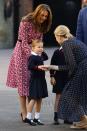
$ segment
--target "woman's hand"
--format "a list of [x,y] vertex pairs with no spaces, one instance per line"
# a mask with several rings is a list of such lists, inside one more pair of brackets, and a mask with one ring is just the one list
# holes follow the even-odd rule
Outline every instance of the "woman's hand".
[[59,70],[59,67],[55,65],[39,65],[38,68],[39,69],[46,71],[49,70]]
[[48,65],[40,65],[39,64],[38,69],[46,71],[48,71]]

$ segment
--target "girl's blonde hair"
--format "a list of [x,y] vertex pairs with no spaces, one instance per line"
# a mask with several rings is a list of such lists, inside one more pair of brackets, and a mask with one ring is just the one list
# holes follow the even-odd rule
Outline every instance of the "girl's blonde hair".
[[59,27],[58,25],[54,31],[54,35],[57,35],[62,36],[68,38],[72,38],[73,36],[70,32],[69,28],[67,26],[63,25],[59,25]]
[[[35,10],[31,13],[29,13],[21,19],[23,20],[21,21],[30,21],[31,20],[34,24],[36,28],[37,30],[38,28],[40,32],[41,31],[43,33],[44,33],[48,32],[51,26],[52,22],[52,13],[49,5],[45,4],[41,4],[37,6]],[[39,25],[38,21],[37,20],[37,16],[41,14],[40,13],[43,11],[47,11],[48,13],[48,15],[47,20],[43,21],[45,22]]]
[[36,40],[32,40],[32,42],[31,46],[34,47],[40,44],[41,42],[43,46],[43,44],[42,40],[38,39],[34,39]]

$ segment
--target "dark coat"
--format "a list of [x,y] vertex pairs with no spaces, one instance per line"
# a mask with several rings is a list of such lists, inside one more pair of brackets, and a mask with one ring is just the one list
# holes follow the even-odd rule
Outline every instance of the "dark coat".
[[[67,81],[68,77],[68,72],[66,71],[60,71],[50,70],[50,76],[55,78],[56,82],[56,83],[53,87],[53,93],[61,93]],[[66,64],[63,51],[62,47],[61,47],[56,50],[54,52],[51,59],[51,65],[65,65]]]
[[85,7],[81,9],[78,16],[77,24],[76,37],[78,39],[85,43],[87,46],[87,7]]
[[47,85],[45,77],[45,71],[38,69],[39,64],[40,65],[41,65],[45,64],[42,62],[47,59],[46,54],[41,55],[43,56],[35,55],[32,54],[29,58],[28,61],[28,69],[30,70],[30,74],[29,89],[29,99],[37,99],[44,98],[48,96]]

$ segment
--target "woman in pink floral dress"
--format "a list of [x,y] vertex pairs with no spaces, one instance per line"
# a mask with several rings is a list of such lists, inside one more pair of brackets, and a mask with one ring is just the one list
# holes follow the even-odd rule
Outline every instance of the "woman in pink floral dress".
[[19,99],[20,101],[20,106],[23,120],[24,120],[27,114],[26,101],[26,97],[29,96],[29,79],[30,75],[27,67],[27,61],[31,53],[31,43],[33,39],[43,39],[43,34],[49,31],[50,27],[51,27],[52,19],[52,15],[51,10],[49,6],[45,4],[41,4],[37,6],[37,7],[33,12],[28,14],[28,15],[23,17],[19,27],[18,38],[15,48],[14,48],[10,63],[8,71],[7,81],[6,85],[9,87],[16,88],[18,88]]

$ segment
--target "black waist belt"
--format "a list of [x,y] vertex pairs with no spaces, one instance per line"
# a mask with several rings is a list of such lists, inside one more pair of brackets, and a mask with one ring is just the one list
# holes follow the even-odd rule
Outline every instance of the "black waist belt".
[[[22,42],[22,40],[20,39],[17,40],[18,42]],[[31,43],[32,42],[28,42],[29,46]]]
[[19,42],[22,42],[22,40],[18,39]]

